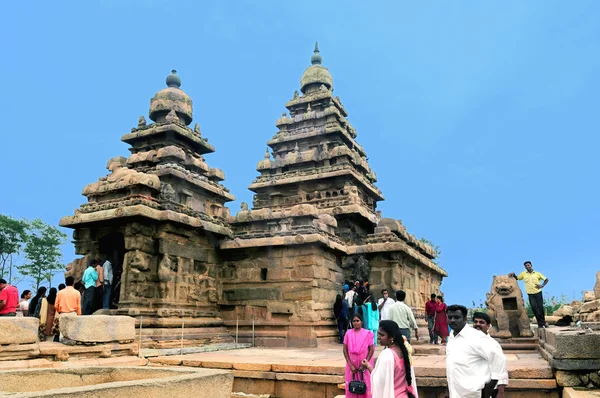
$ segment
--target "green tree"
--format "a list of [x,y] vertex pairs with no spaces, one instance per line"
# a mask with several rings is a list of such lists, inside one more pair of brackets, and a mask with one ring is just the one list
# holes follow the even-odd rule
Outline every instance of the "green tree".
[[66,242],[67,235],[62,232],[56,227],[47,224],[37,218],[29,223],[28,234],[24,250],[26,263],[16,267],[22,275],[30,277],[35,281],[37,289],[42,281],[47,280],[51,282],[52,276],[64,267],[60,261],[61,257],[60,245]]
[[433,262],[436,264],[439,264],[439,261],[442,253],[440,247],[429,240],[425,238],[421,238],[420,241],[430,246],[430,247],[434,249],[436,256],[432,261]]
[[25,220],[18,220],[11,217],[0,214],[0,276],[9,280],[9,283],[12,283],[13,275],[12,276],[13,266],[13,256],[20,253],[27,238],[27,234],[28,222]]

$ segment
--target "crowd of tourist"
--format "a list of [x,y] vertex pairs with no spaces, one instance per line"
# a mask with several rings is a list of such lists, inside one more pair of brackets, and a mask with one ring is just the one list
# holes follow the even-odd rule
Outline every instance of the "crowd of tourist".
[[31,290],[24,290],[19,298],[18,289],[10,284],[4,279],[0,279],[0,316],[17,316],[34,317],[39,319],[39,336],[41,341],[51,340],[59,341],[60,332],[59,327],[59,316],[76,315],[90,315],[101,308],[108,309],[110,304],[113,275],[111,261],[107,258],[101,266],[99,260],[93,260],[84,272],[81,282],[75,283],[75,279],[71,276],[67,277],[64,284],[60,284],[58,288],[41,286],[37,290],[34,296]]
[[[357,398],[368,396],[375,398],[411,398],[418,397],[415,375],[412,363],[411,330],[414,330],[414,339],[419,340],[417,324],[412,309],[405,304],[406,293],[402,290],[396,291],[396,301],[390,298],[387,290],[382,290],[382,296],[375,306],[375,299],[369,289],[368,281],[356,281],[352,286],[346,281],[343,293],[338,295],[334,307],[346,364],[345,378],[346,382],[346,397]],[[432,294],[424,307],[430,344],[446,345],[446,371],[450,398],[503,398],[508,381],[506,358],[499,343],[488,334],[492,319],[484,312],[475,312],[472,316],[472,326],[467,323],[467,307],[460,305],[446,305],[443,296]],[[548,327],[544,317],[542,289],[549,281],[544,275],[534,270],[531,261],[525,261],[525,271],[518,275],[511,271],[510,276],[524,281],[530,304],[539,327]],[[373,356],[377,342],[385,347],[377,359],[377,363],[373,367]]]
[[[382,291],[382,297],[376,306],[372,295],[363,283],[357,282],[351,288],[346,284],[343,300],[341,294],[337,296],[334,310],[338,323],[346,366],[345,374],[347,398],[358,398],[369,396],[376,398],[411,398],[418,397],[415,374],[412,361],[411,331],[414,331],[414,339],[419,340],[417,324],[413,311],[405,302],[406,294],[403,290],[396,291],[396,302],[389,297],[387,290]],[[429,333],[429,343],[446,345],[447,376],[450,398],[504,397],[504,388],[508,383],[506,359],[498,342],[487,334],[492,322],[487,314],[480,312],[473,313],[473,326],[467,325],[467,308],[460,305],[447,306],[442,296],[432,294],[425,307]],[[374,351],[378,342],[385,347],[374,366]],[[370,314],[377,314],[378,321],[374,323]],[[365,323],[365,315],[370,318]],[[376,333],[372,331],[377,324]],[[348,318],[350,326],[346,324]]]

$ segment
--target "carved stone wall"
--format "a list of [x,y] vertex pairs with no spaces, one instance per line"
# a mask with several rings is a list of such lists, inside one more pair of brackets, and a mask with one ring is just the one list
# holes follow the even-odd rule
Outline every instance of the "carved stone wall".
[[123,266],[120,289],[119,313],[134,315],[147,315],[163,317],[174,316],[218,316],[217,303],[221,296],[221,286],[217,278],[219,261],[212,237],[205,234],[200,230],[182,227],[169,223],[155,225],[130,222],[116,229],[79,230],[76,246],[79,254],[88,255],[70,264],[67,273],[80,280],[89,258],[102,258],[103,253],[99,244],[104,234],[112,233],[123,233],[125,250],[122,262]]
[[429,298],[432,293],[440,294],[441,277],[438,273],[419,264],[413,259],[404,253],[400,252],[384,252],[375,254],[368,259],[371,267],[371,276],[369,280],[372,291],[379,297],[382,289],[386,289],[390,290],[390,294],[394,299],[396,290],[404,290],[407,294],[406,303],[418,309],[424,309],[425,303]]
[[313,245],[305,246],[282,246],[258,248],[247,250],[230,250],[224,253],[224,262],[221,271],[221,279],[223,286],[222,315],[225,320],[250,320],[254,314],[256,319],[267,321],[287,321],[296,322],[332,319],[331,307],[343,281],[341,268],[337,265],[335,253]]

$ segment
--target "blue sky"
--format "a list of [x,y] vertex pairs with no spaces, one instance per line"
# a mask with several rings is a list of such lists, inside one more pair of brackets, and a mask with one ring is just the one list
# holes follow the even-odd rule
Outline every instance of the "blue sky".
[[[247,187],[256,175],[255,166],[264,154],[266,141],[276,132],[274,123],[299,85],[300,76],[309,63],[315,39],[319,41],[324,64],[333,73],[335,93],[341,97],[386,199],[379,207],[385,216],[402,219],[410,232],[439,244],[443,252],[441,264],[450,275],[441,285],[448,302],[469,304],[484,298],[494,275],[521,270],[525,259],[551,279],[546,294],[580,296],[580,291],[592,289],[600,263],[599,239],[600,205],[598,184],[600,131],[600,4],[596,1],[383,2],[255,1],[184,2],[155,0],[6,3],[0,16],[2,46],[0,111],[2,144],[0,212],[16,217],[41,218],[54,225],[86,200],[81,195],[82,188],[107,173],[105,166],[108,158],[129,153],[119,138],[147,114],[151,96],[164,86],[164,79],[173,67],[179,71],[185,91],[194,99],[194,118],[217,151],[205,157],[210,165],[225,170],[225,184],[239,199],[229,206],[235,214],[241,201],[252,202]],[[64,263],[75,258],[72,244],[64,245]]]

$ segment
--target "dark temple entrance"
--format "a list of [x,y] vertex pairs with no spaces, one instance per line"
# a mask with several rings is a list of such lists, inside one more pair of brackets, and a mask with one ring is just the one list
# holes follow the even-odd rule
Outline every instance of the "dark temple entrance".
[[111,298],[110,309],[117,309],[120,297],[121,278],[123,269],[123,261],[125,253],[125,243],[123,234],[119,233],[111,233],[100,239],[99,244],[100,254],[107,257],[111,262],[113,269],[113,282],[111,288]]

